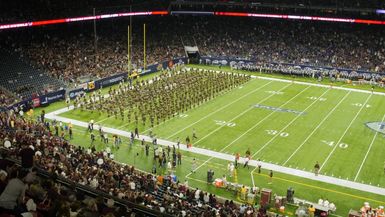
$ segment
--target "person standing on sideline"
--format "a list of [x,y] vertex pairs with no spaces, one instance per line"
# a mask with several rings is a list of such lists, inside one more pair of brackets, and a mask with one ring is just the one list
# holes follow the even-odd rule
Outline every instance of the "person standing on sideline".
[[181,165],[181,157],[182,159],[181,153],[182,152],[178,151],[177,156],[177,164],[180,165]]
[[193,128],[192,139],[197,139],[195,128]]
[[191,169],[191,173],[195,173],[196,167],[197,169],[196,159],[194,158],[192,162]]
[[187,147],[190,143],[190,139],[188,135],[185,140],[186,142]]
[[138,139],[139,138],[138,127],[135,127],[134,133],[135,131],[135,137],[136,135]]
[[178,151],[180,148],[180,139],[181,138],[177,137],[177,143]]
[[134,138],[135,136],[133,132],[131,132],[130,137],[130,148],[131,148],[134,142]]
[[72,141],[73,137],[73,134],[72,125],[70,125],[69,128],[69,137]]
[[273,175],[273,171],[271,170],[270,169],[269,176],[269,183],[267,184],[272,184]]
[[145,145],[145,151],[147,157],[149,154],[149,145],[147,142]]
[[257,164],[258,170],[258,174],[262,173],[261,172],[261,165],[262,167],[260,160],[261,159],[258,159]]
[[245,162],[243,167],[244,169],[247,165],[248,170],[249,169],[249,165],[248,165],[250,158],[250,156],[246,156],[245,158]]
[[235,168],[238,168],[238,162],[240,158],[240,154],[237,152],[235,155]]
[[250,148],[248,148],[245,154],[246,157],[249,157],[251,154]]
[[95,140],[95,136],[93,132],[91,132],[90,136],[91,140],[91,144],[92,146]]
[[315,176],[318,176],[320,168],[319,162],[317,160],[316,163],[314,167],[314,170]]

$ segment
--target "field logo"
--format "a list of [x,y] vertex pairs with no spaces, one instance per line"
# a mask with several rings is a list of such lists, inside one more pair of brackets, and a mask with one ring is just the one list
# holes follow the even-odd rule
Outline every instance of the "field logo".
[[274,111],[283,112],[293,113],[299,115],[303,115],[307,113],[299,111],[288,109],[280,108],[269,106],[257,104],[253,106],[256,108],[261,108]]
[[375,131],[380,133],[385,134],[385,122],[369,122],[365,124],[367,127]]

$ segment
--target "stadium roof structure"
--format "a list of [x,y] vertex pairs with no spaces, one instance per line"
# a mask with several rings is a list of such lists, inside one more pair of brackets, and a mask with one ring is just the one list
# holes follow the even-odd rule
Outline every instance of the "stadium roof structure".
[[199,1],[189,0],[176,0],[171,2],[170,7],[173,9],[178,8],[181,10],[185,9],[204,10],[210,9],[217,10],[253,12],[272,12],[276,11],[294,12],[297,14],[305,15],[310,15],[337,14],[343,16],[343,15],[376,16],[384,17],[385,2],[378,0],[299,0],[203,0]]

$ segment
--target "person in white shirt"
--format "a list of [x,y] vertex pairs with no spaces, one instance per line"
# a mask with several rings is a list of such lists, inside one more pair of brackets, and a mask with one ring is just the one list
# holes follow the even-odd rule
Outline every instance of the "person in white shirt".
[[205,203],[209,203],[209,195],[206,193],[205,192],[203,199]]
[[135,190],[135,186],[137,186],[134,184],[136,183],[131,180],[129,183],[129,185],[131,190]]
[[195,199],[198,200],[199,200],[200,194],[200,190],[197,188],[195,192]]
[[230,166],[230,177],[232,177],[233,176],[235,167],[233,163],[231,163]]
[[320,205],[323,205],[324,202],[322,198],[321,197],[318,201],[319,206]]
[[96,178],[94,177],[90,182],[90,186],[93,188],[97,188],[98,186],[98,182]]
[[336,207],[334,203],[330,203],[329,205],[329,209],[334,212],[336,211]]
[[325,207],[329,207],[329,203],[330,204],[328,200],[326,198],[324,202],[323,203],[324,208]]

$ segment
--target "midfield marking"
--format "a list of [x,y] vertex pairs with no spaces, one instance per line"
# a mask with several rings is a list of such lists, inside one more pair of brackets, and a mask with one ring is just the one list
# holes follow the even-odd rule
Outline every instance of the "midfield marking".
[[[366,100],[363,105],[364,106],[361,106],[359,110],[346,129],[338,141],[337,144],[340,144],[343,138],[346,134],[348,130],[349,130],[353,123],[356,119],[367,103],[372,96],[372,93]],[[320,171],[321,171],[333,153],[334,153],[335,149],[339,146],[335,145],[331,152],[329,154],[326,159],[322,164],[319,170]]]
[[[377,130],[374,136],[366,153],[364,158],[356,175],[354,179],[354,181],[356,181],[358,177],[365,162],[375,140],[379,132]],[[382,119],[382,122],[384,122],[385,118],[385,113]]]
[[283,164],[284,166],[302,147],[313,135],[320,127],[329,117],[337,108],[347,97],[349,94],[350,96],[351,91],[349,91],[329,113],[324,118],[316,127],[308,136],[301,144],[290,156]]
[[173,134],[166,138],[167,139],[169,139],[174,136],[190,127],[216,113],[228,107],[233,104],[250,95],[261,89],[266,86],[273,82],[274,81],[271,81],[267,83],[252,91],[244,95],[236,100],[235,100],[228,104],[210,113],[199,119],[199,120],[192,123],[185,127],[180,130],[177,131]]
[[[272,138],[266,143],[256,152],[252,155],[252,158],[262,151],[265,147],[266,147],[278,136],[287,128],[295,121],[301,116],[298,115],[291,121]],[[306,107],[303,111],[304,112],[307,110],[317,102],[319,101],[315,100],[310,104],[310,105]],[[320,98],[326,94],[331,89],[327,89],[319,98]]]

